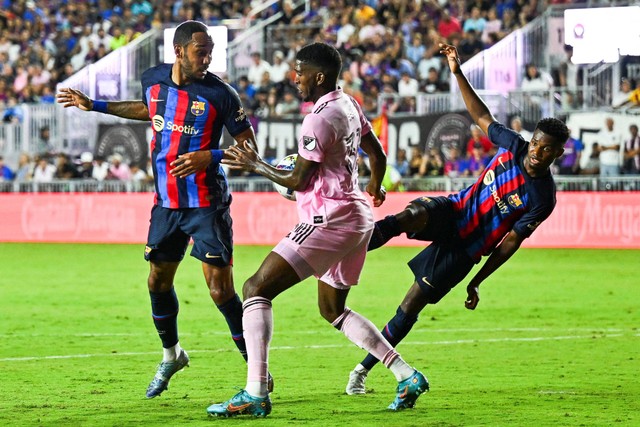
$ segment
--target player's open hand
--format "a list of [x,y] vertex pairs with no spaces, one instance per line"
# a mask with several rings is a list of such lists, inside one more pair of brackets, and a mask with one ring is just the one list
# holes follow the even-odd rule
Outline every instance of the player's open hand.
[[192,174],[206,169],[210,165],[212,158],[211,152],[207,150],[197,151],[187,153],[180,155],[177,159],[170,163],[171,168],[170,173],[173,177],[184,178]]
[[452,73],[458,73],[460,70],[460,59],[456,47],[454,46],[442,43],[439,43],[440,53],[447,57],[448,64]]
[[93,102],[82,92],[78,90],[70,88],[61,88],[56,97],[57,102],[61,104],[66,108],[71,107],[76,107],[84,111],[91,111],[93,107]]
[[381,185],[379,189],[375,188],[377,187],[374,183],[370,181],[366,188],[367,193],[373,198],[373,207],[377,207],[381,206],[384,202],[386,198],[386,189]]
[[222,163],[232,169],[248,171],[250,172],[256,170],[258,164],[260,163],[261,159],[257,152],[249,141],[243,141],[230,147],[225,151]]
[[465,307],[470,310],[474,310],[478,304],[480,299],[479,296],[479,289],[477,286],[469,285],[467,287],[467,298],[465,301]]

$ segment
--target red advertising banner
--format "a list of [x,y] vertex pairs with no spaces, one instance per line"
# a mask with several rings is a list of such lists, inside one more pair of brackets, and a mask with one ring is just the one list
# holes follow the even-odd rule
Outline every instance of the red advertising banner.
[[[80,242],[103,243],[145,243],[150,211],[154,196],[149,193],[102,193],[52,194],[4,194],[0,196],[0,242]],[[598,192],[559,192],[555,212],[525,242],[525,247],[568,248],[619,248],[640,249],[640,194],[631,192],[610,193]],[[275,193],[235,193],[232,208],[235,244],[275,245],[297,222],[296,204]],[[392,193],[382,207],[374,209],[376,219],[401,211],[409,201],[424,194],[420,193]],[[401,235],[390,243],[400,246],[425,246],[424,242],[412,241]]]

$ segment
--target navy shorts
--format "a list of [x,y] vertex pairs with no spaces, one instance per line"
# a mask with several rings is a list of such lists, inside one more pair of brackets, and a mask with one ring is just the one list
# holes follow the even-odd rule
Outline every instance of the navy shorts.
[[463,280],[473,267],[474,263],[461,244],[457,232],[451,200],[445,197],[422,197],[410,202],[422,205],[427,209],[429,217],[427,227],[418,233],[406,233],[409,238],[418,240],[431,241],[432,243],[411,260],[408,264],[414,275],[417,282],[427,298],[427,302],[431,304],[437,303],[454,287]]
[[232,264],[233,248],[232,221],[228,204],[222,206],[199,208],[169,209],[154,205],[151,212],[150,226],[145,251],[145,259],[149,261],[170,262],[178,262],[183,259],[190,240],[193,239],[194,243],[191,253],[192,256],[206,263],[220,267]]

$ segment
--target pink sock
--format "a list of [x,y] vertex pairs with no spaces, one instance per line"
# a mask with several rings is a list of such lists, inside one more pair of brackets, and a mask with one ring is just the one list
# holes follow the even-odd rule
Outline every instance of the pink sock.
[[358,313],[346,308],[343,314],[336,319],[332,324],[334,327],[338,327],[350,341],[367,351],[383,363],[388,368],[393,361],[399,355],[378,330],[373,323]]
[[272,336],[273,327],[272,304],[270,300],[262,297],[252,297],[243,302],[243,333],[247,350],[248,362],[247,383],[260,384],[262,389],[266,390],[268,371],[268,356],[269,346]]

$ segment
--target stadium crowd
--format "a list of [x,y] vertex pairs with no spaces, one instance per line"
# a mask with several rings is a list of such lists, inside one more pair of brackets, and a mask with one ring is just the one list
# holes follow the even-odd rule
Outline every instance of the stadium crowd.
[[[356,98],[370,119],[379,112],[378,99],[380,93],[393,95],[384,108],[390,112],[412,112],[415,108],[415,94],[448,91],[449,72],[444,59],[438,52],[438,42],[443,40],[457,47],[463,60],[494,44],[508,33],[533,20],[548,4],[563,1],[509,0],[494,2],[482,0],[432,0],[420,1],[396,0],[310,0],[307,8],[303,3],[295,7],[292,0],[275,2],[254,17],[249,13],[259,2],[239,2],[180,0],[91,0],[76,2],[57,0],[1,0],[0,21],[0,116],[5,124],[22,120],[21,103],[53,103],[56,85],[86,65],[125,45],[147,30],[191,19],[214,25],[233,19],[250,26],[252,19],[263,19],[281,11],[283,15],[274,25],[269,58],[264,58],[264,52],[252,52],[253,61],[246,75],[240,75],[231,82],[238,92],[249,115],[256,122],[263,118],[305,113],[311,105],[300,101],[294,82],[293,59],[300,48],[311,41],[321,41],[337,46],[345,61],[340,83],[344,90]],[[448,153],[444,161],[437,152],[400,153],[396,167],[401,177],[438,175],[453,176],[471,176],[480,172],[490,152],[485,144],[480,151],[471,141],[466,152]],[[22,157],[36,156],[34,161],[23,160],[17,169],[32,164],[32,173],[16,174],[16,179],[35,179],[35,166],[44,158],[53,168],[60,169],[53,152],[45,145],[37,152]],[[81,172],[83,162],[79,158],[66,160]],[[69,174],[82,178],[82,172]]]

